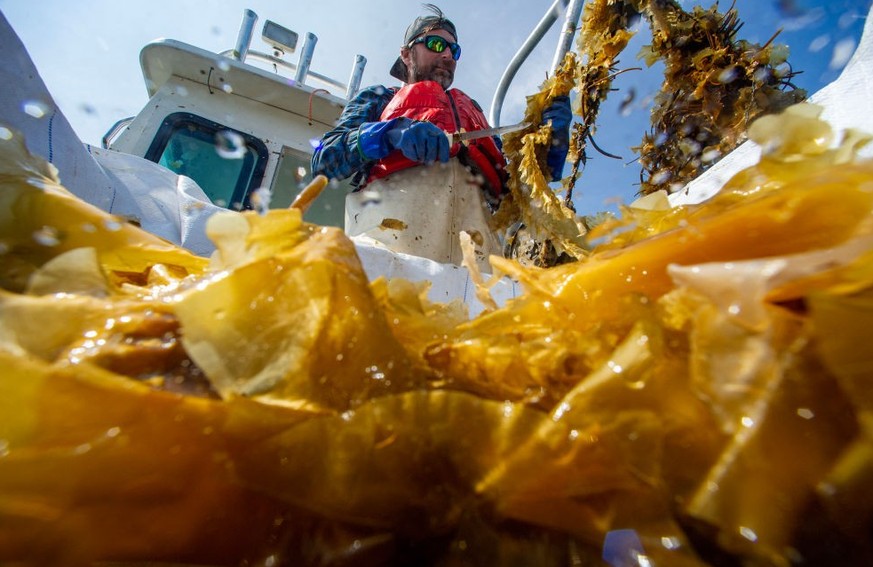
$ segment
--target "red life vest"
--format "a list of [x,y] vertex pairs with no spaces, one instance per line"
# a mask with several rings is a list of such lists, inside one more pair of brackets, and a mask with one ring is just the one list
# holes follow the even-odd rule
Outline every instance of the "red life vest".
[[[431,122],[447,132],[470,131],[489,127],[486,117],[476,103],[459,89],[445,90],[435,81],[422,81],[407,85],[397,91],[382,113],[380,119],[384,121],[399,117]],[[499,197],[507,179],[505,158],[492,137],[485,137],[462,144],[455,144],[450,149],[450,156],[458,156],[462,163],[472,168],[483,177],[488,189]],[[369,181],[385,177],[400,170],[421,164],[407,158],[398,150],[394,150],[387,156],[374,164],[369,173]]]

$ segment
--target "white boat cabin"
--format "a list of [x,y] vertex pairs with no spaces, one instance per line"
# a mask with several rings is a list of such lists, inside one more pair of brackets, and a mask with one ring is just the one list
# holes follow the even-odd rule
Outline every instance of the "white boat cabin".
[[[232,209],[288,207],[301,188],[311,180],[310,161],[314,146],[326,131],[331,130],[348,100],[357,91],[366,59],[356,54],[348,85],[308,70],[317,39],[312,33],[306,34],[297,64],[286,61],[285,56],[297,51],[297,34],[267,19],[261,36],[272,49],[270,54],[249,49],[257,16],[250,10],[246,10],[236,49],[218,54],[168,38],[145,45],[139,59],[150,99],[138,115],[118,122],[102,140],[105,148],[142,157],[195,180],[214,204]],[[335,187],[323,193],[306,214],[306,220],[318,224],[342,227],[344,200],[348,187]]]

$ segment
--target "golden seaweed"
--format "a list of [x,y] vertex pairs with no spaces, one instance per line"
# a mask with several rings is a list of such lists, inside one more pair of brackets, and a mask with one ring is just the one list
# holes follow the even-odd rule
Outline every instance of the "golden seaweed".
[[[870,564],[873,505],[868,489],[873,473],[869,383],[873,362],[865,345],[873,304],[873,163],[852,158],[864,138],[851,133],[834,149],[811,141],[831,135],[814,108],[799,108],[752,132],[767,150],[760,163],[737,175],[718,195],[701,205],[673,208],[654,206],[579,262],[543,269],[495,258],[495,268],[519,280],[525,292],[507,305],[470,320],[461,305],[429,303],[423,285],[399,280],[368,282],[352,245],[338,230],[303,224],[299,211],[228,213],[213,217],[208,228],[218,250],[207,262],[82,203],[63,190],[41,161],[27,155],[18,139],[0,140],[3,251],[0,278],[0,562],[27,565],[179,563],[204,565],[397,564],[595,564],[633,561],[656,565]],[[111,232],[100,238],[89,236],[101,225]]]

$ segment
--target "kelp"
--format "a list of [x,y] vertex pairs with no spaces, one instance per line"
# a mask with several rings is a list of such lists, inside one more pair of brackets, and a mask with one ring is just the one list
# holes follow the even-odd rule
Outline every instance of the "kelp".
[[644,172],[639,193],[645,195],[660,190],[676,191],[710,167],[744,140],[749,125],[758,117],[780,111],[805,99],[807,93],[790,83],[795,73],[788,64],[789,47],[774,42],[776,34],[762,46],[736,37],[743,24],[733,6],[724,13],[719,12],[717,3],[708,9],[696,6],[689,12],[683,11],[677,2],[646,2],[646,13],[652,29],[652,42],[640,55],[649,66],[658,59],[664,62],[664,81],[651,114],[652,130],[646,134],[638,151]]
[[207,262],[129,225],[112,228],[125,238],[89,238],[92,229],[117,220],[69,196],[16,139],[0,141],[4,203],[0,315],[0,562],[30,565],[179,563],[200,565],[573,564],[725,565],[870,564],[873,505],[868,488],[873,474],[869,382],[873,365],[866,343],[873,301],[873,163],[851,158],[861,139],[851,134],[835,149],[797,139],[828,132],[812,110],[799,110],[772,130],[794,134],[770,146],[761,163],[737,175],[721,193],[702,205],[651,209],[621,238],[606,242],[581,261],[542,270],[499,259],[496,268],[521,282],[523,295],[471,320],[460,305],[429,303],[423,285],[400,280],[368,282],[353,247],[340,231],[302,223],[299,211],[228,212],[210,219],[209,231],[219,251]]
[[600,106],[614,88],[614,80],[621,72],[618,59],[635,33],[631,29],[642,16],[648,21],[653,41],[637,55],[649,66],[660,60],[664,65],[664,79],[651,111],[652,130],[644,135],[641,145],[635,148],[642,169],[639,195],[643,196],[662,191],[669,193],[678,191],[746,139],[747,128],[756,118],[781,111],[805,99],[807,93],[790,82],[795,73],[787,64],[788,48],[771,40],[761,46],[736,37],[742,25],[734,7],[721,14],[717,3],[707,10],[696,5],[689,13],[677,1],[621,0],[597,0],[585,4],[575,53],[569,52],[562,67],[542,84],[540,92],[528,97],[525,118],[530,124],[539,124],[542,112],[556,96],[575,92],[573,113],[579,118],[573,125],[570,150],[571,174],[562,181],[563,200],[559,200],[548,185],[545,158],[551,135],[547,128],[507,135],[505,145],[511,176],[511,196],[498,218],[501,228],[522,222],[526,231],[511,238],[532,240],[517,257],[521,260],[541,267],[585,257],[593,245],[589,230],[600,223],[593,218],[576,217],[572,202],[572,193],[588,159],[589,144],[603,153],[594,143]]

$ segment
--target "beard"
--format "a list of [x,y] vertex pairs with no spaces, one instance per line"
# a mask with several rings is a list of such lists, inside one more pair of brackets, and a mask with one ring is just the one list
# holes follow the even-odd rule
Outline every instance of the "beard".
[[410,76],[411,80],[410,82],[431,81],[437,82],[444,89],[448,89],[453,82],[454,74],[454,69],[448,66],[448,64],[440,60],[436,60],[430,65],[422,65],[413,54]]

